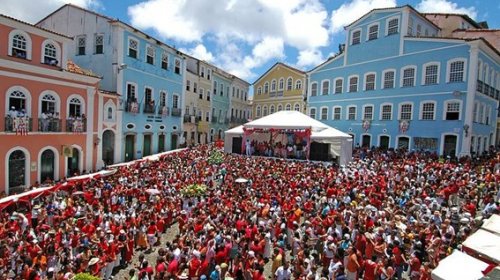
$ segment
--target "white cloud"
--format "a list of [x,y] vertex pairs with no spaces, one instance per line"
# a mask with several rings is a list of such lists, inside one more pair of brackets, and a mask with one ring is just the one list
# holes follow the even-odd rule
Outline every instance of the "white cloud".
[[477,18],[477,11],[474,6],[466,7],[459,7],[457,3],[445,0],[423,0],[415,7],[419,12],[440,13],[451,13],[466,14],[472,18]]
[[304,69],[309,66],[310,67],[318,65],[324,61],[323,55],[322,55],[321,51],[320,51],[316,49],[309,49],[311,50],[306,50],[300,51],[297,60],[296,66],[301,69]]
[[396,6],[396,0],[352,0],[342,5],[337,9],[332,11],[331,18],[331,33],[337,33],[343,31],[343,27],[353,22],[361,17],[368,12],[373,9],[380,8],[392,7]]
[[212,62],[214,61],[214,57],[212,53],[207,50],[206,48],[203,44],[199,44],[194,47],[190,49],[180,49],[181,51],[186,53],[198,59],[208,62]]
[[252,51],[252,55],[245,56],[244,60],[243,58],[244,67],[251,69],[262,65],[272,59],[279,58],[285,58],[284,51],[284,43],[281,38],[271,37],[265,37],[262,41],[255,45]]
[[98,9],[102,7],[100,0],[45,0],[38,3],[34,6],[35,2],[39,1],[27,0],[2,0],[0,7],[0,13],[31,23],[36,23],[44,17],[57,9],[61,6],[68,3],[74,4],[83,8]]

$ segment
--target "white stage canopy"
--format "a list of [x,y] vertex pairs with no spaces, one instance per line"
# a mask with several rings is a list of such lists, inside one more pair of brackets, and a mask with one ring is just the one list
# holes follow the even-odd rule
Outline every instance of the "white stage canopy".
[[479,230],[467,238],[462,244],[465,248],[464,247],[464,251],[469,252],[469,250],[471,254],[475,254],[480,258],[486,259],[500,265],[500,236],[490,232],[480,229]]
[[488,219],[484,221],[481,227],[483,229],[490,232],[500,236],[500,215],[493,214],[489,219]]
[[[275,113],[258,119],[237,127],[231,129],[225,132],[224,152],[230,153],[234,150],[241,151],[239,147],[233,147],[233,139],[242,137],[246,130],[258,130],[262,131],[277,130],[283,130],[287,131],[298,130],[311,130],[310,141],[329,145],[329,150],[328,152],[330,157],[337,157],[339,165],[345,165],[352,160],[352,136],[329,126],[306,115],[300,112],[294,111],[280,111]],[[267,139],[258,139],[261,141],[267,141]]]
[[440,261],[438,266],[432,272],[431,276],[433,280],[476,280],[481,279],[483,275],[482,271],[488,267],[488,264],[475,258],[468,255],[459,251],[455,250],[451,255],[447,257]]

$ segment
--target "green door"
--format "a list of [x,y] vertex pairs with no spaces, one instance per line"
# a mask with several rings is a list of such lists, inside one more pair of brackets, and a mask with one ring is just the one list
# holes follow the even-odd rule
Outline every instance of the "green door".
[[125,139],[125,161],[130,161],[134,159],[135,149],[134,150],[135,142],[135,136],[133,135],[127,135]]
[[73,157],[68,157],[67,162],[68,160],[67,166],[68,164],[68,174],[69,176],[73,176],[78,174],[80,173],[79,162],[79,157],[80,157],[78,149],[74,148],[73,147],[72,156]]
[[177,149],[177,147],[178,135],[176,134],[172,134],[171,139],[171,150],[173,150]]
[[389,137],[387,136],[380,136],[380,148],[386,150],[389,148]]
[[158,153],[164,152],[165,150],[165,136],[164,134],[160,134],[158,138]]
[[149,135],[144,135],[143,148],[143,156],[147,156],[151,155],[151,135],[147,134]]
[[54,172],[55,166],[54,168],[55,162],[55,155],[53,151],[47,149],[42,153],[41,157],[41,161],[40,182],[44,182],[49,179],[50,180],[54,180]]

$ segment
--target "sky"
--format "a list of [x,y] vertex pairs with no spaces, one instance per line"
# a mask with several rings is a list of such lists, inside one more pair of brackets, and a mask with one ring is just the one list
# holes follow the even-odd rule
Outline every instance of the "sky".
[[[314,0],[42,0],[0,0],[0,13],[8,15],[31,23],[35,23],[67,2],[93,10],[128,23],[176,48],[197,58],[211,63],[251,83],[278,61],[306,71],[315,67],[337,52],[339,44],[344,43],[345,35],[343,27],[375,8],[391,7],[409,4],[421,12],[464,13],[477,21],[487,21],[491,29],[500,28],[500,18],[494,15],[500,14],[500,1],[496,0]],[[37,3],[37,8],[32,7],[32,3]]]

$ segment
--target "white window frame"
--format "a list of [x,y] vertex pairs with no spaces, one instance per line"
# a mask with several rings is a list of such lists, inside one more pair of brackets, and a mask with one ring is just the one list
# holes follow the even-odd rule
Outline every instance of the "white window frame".
[[[174,93],[173,95],[172,93],[172,108],[175,109],[181,109],[181,98],[179,94]],[[176,96],[177,98],[177,106],[175,106],[175,101],[174,103]]]
[[[104,34],[102,33],[96,33],[94,36],[94,54],[104,54]],[[98,37],[102,37],[102,45],[98,45],[97,43],[97,39]],[[102,46],[102,51],[101,53],[97,53],[97,46]]]
[[[359,75],[352,75],[348,77],[348,92],[358,92],[359,90]],[[351,91],[351,79],[353,78],[357,78],[356,89],[356,91]]]
[[[437,102],[433,100],[425,100],[420,102],[419,115],[419,120],[424,121],[432,121],[436,120],[437,104]],[[433,104],[433,110],[432,115],[433,113],[432,119],[424,119],[423,116],[424,112],[423,110],[424,104],[429,104],[427,103]]]
[[41,63],[45,64],[44,58],[45,56],[45,49],[46,45],[50,44],[54,46],[56,51],[56,55],[55,59],[57,60],[57,66],[61,66],[61,54],[62,54],[60,46],[58,43],[50,39],[47,39],[43,41],[41,49]]
[[291,111],[292,109],[292,105],[289,103],[288,102],[285,106],[285,110],[287,111]]
[[[361,44],[362,31],[361,28],[357,28],[357,29],[352,30],[350,34],[350,45],[356,45]],[[355,44],[353,44],[354,38],[354,33],[359,31],[359,42]]]
[[[377,23],[375,23],[368,25],[366,31],[367,29],[366,40],[366,41],[370,41],[378,39],[380,36],[380,25],[377,21]],[[377,26],[377,30],[376,34],[377,34],[376,38],[371,39],[369,38],[370,36],[370,28],[376,26]]]
[[[140,56],[140,44],[139,40],[136,39],[130,36],[128,37],[127,46],[127,57],[134,58],[134,59],[138,59]],[[130,43],[131,41],[135,41],[137,44],[136,52],[136,56],[134,57],[130,55],[131,46]]]
[[[393,113],[394,105],[391,103],[384,103],[380,104],[380,109],[379,120],[382,121],[391,121],[393,118]],[[390,106],[391,108],[390,113],[390,117],[389,119],[385,119],[383,118],[384,110],[383,111],[384,106]]]
[[[299,103],[295,103],[294,106],[294,111],[298,111],[301,112],[302,110],[301,105]],[[295,110],[297,109],[297,105],[299,110]]]
[[[166,90],[161,90],[160,89],[159,94],[158,106],[163,106],[168,107],[168,94]],[[163,105],[162,104],[162,96],[164,93],[164,101],[165,101]]]
[[269,92],[270,86],[268,81],[267,80],[264,84],[264,94],[270,93]]
[[[316,107],[311,107],[310,109],[309,107],[309,112],[308,116],[316,120],[317,120],[317,111]],[[314,116],[312,116],[312,112],[314,111]]]
[[284,78],[280,78],[278,82],[278,90],[280,91],[284,91],[285,87],[285,82]]
[[402,120],[401,116],[402,114],[402,106],[405,105],[411,105],[410,117],[409,119],[410,121],[413,120],[414,107],[414,103],[412,102],[403,102],[398,104],[398,120]]
[[278,112],[283,110],[283,105],[282,104],[278,104],[277,107],[276,111],[277,109],[277,113]]
[[[179,58],[175,58],[174,61],[174,73],[179,75],[183,74],[182,73],[182,63],[180,59]],[[179,68],[178,73],[177,73],[177,69],[175,68]]]
[[[321,96],[325,95],[329,95],[330,93],[330,80],[326,79],[325,79],[321,81],[321,91],[320,89]],[[328,83],[328,90],[326,94],[323,93],[324,88],[324,84],[325,82]]]
[[268,115],[268,111],[269,113],[267,105],[264,105],[262,108],[262,115],[263,117]]
[[80,95],[76,94],[72,94],[67,98],[66,105],[66,118],[69,118],[70,116],[70,106],[71,100],[75,98],[79,100],[80,102],[81,109],[80,110],[81,114],[86,114],[86,112],[85,99]]
[[436,83],[434,84],[427,84],[430,85],[438,85],[440,81],[440,62],[438,61],[433,61],[423,64],[422,68],[422,72],[421,85],[428,85],[425,83],[427,74],[426,71],[426,69],[428,66],[437,65],[437,76]]
[[370,120],[374,120],[375,118],[374,119],[375,113],[375,106],[372,104],[366,104],[362,106],[362,120],[365,120],[366,110],[367,107],[371,107],[372,111],[372,115]]
[[[344,79],[342,78],[336,78],[334,81],[334,94],[339,94],[343,93],[343,89]],[[342,82],[341,87],[341,91],[339,92],[337,92],[337,81],[340,80]]]
[[[318,89],[319,91],[318,83],[316,82],[312,82],[311,85],[310,92],[310,96],[319,96],[318,95]],[[316,94],[314,95],[313,94],[313,85],[316,85]]]
[[[346,108],[346,120],[349,121],[356,120],[357,118],[357,106],[355,105],[348,105]],[[349,113],[350,109],[349,111],[350,108],[354,108],[354,118],[352,119],[349,118],[350,112]]]
[[271,85],[270,92],[276,92],[277,90],[277,83],[276,79],[274,79],[271,81]]
[[292,77],[288,77],[286,81],[286,90],[289,91],[293,90],[294,89],[293,84],[293,79]]
[[269,114],[273,114],[276,112],[275,108],[276,109],[275,105],[273,104],[272,103],[269,107]]
[[[416,85],[417,69],[418,69],[416,65],[408,65],[401,68],[400,75],[400,87],[405,88],[413,87]],[[409,69],[413,69],[414,70],[413,79],[413,84],[410,86],[404,86],[404,71]]]
[[8,55],[12,57],[13,40],[15,35],[19,35],[23,36],[26,40],[26,59],[31,61],[32,57],[32,40],[30,35],[24,31],[16,29],[12,30],[9,34],[8,49]]
[[62,118],[62,112],[60,111],[61,105],[61,101],[59,95],[54,91],[50,90],[46,90],[42,92],[41,92],[39,96],[38,107],[39,116],[41,116],[42,112],[42,105],[43,97],[46,95],[50,95],[54,97],[55,101],[54,108],[55,112],[53,113],[59,113],[59,118]]
[[302,89],[302,81],[299,79],[297,79],[295,83],[295,90],[299,90]]
[[[367,72],[369,73],[365,73],[364,76],[363,87],[363,91],[371,91],[376,90],[376,72]],[[373,89],[367,90],[367,79],[368,75],[374,75],[373,84]]]
[[462,79],[462,81],[453,81],[452,83],[460,82],[464,82],[466,81],[466,77],[467,71],[466,73],[467,65],[467,60],[464,58],[456,58],[447,61],[446,78],[446,82],[449,83],[450,83],[451,68],[451,64],[455,62],[463,62]]
[[[400,33],[400,17],[398,16],[394,16],[386,19],[386,21],[385,36],[387,36],[394,35]],[[389,22],[393,20],[397,20],[398,22],[397,27],[397,31],[395,33],[389,34]]]
[[[169,70],[169,54],[166,50],[162,51],[162,55],[161,60],[160,67],[165,70]],[[166,63],[166,68],[163,67],[163,63]]]
[[[334,106],[332,109],[332,120],[342,120],[342,107],[340,106]],[[336,109],[340,109],[338,116],[338,118],[335,117],[336,113],[335,112]]]
[[262,93],[262,88],[260,85],[257,89],[257,95],[261,95]]
[[[319,120],[325,121],[323,120],[328,120],[328,107],[326,106],[322,106],[321,108],[320,106],[320,111],[319,118],[320,116]],[[323,114],[323,110],[326,109],[326,114]],[[322,117],[325,116],[325,118]]]
[[[443,113],[442,120],[446,120],[446,113],[448,112],[447,107],[449,103],[459,103],[459,116],[458,120],[450,120],[453,121],[458,121],[462,120],[462,115],[463,101],[459,99],[448,99],[450,100],[445,100],[443,104]],[[474,120],[474,115],[473,118]]]
[[[396,69],[390,68],[392,69],[386,69],[382,72],[381,83],[381,88],[384,89],[394,89],[396,85]],[[385,82],[385,74],[389,72],[393,72],[394,78],[393,76],[393,80],[392,87],[386,87]]]
[[127,93],[128,87],[129,84],[133,86],[134,86],[135,90],[134,91],[134,97],[137,101],[138,102],[139,102],[138,93],[138,84],[133,82],[126,82],[125,87],[124,93],[125,91],[124,97],[126,101],[128,97],[128,91]]
[[255,114],[257,118],[261,117],[262,111],[261,112],[261,107],[262,106],[258,105],[256,107],[256,112]]
[[[149,44],[146,44],[145,59],[144,61],[148,64],[153,65],[155,65],[156,54],[156,50],[155,47]],[[151,49],[153,50],[152,63],[149,63],[147,60],[149,55],[148,54],[149,49]]]

